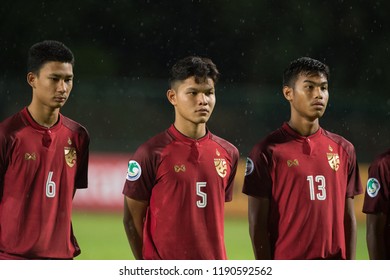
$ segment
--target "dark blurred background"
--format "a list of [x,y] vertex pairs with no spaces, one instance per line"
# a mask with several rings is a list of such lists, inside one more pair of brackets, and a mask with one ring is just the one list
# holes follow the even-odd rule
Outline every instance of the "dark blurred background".
[[176,60],[188,55],[208,56],[217,64],[222,76],[217,88],[217,106],[208,125],[212,132],[234,143],[245,157],[254,144],[289,118],[289,107],[281,93],[282,72],[291,60],[301,56],[309,56],[327,63],[331,69],[330,86],[330,102],[326,113],[320,123],[326,129],[342,135],[355,145],[359,162],[370,162],[376,154],[390,147],[390,96],[388,92],[390,77],[389,1],[267,1],[263,0],[163,1],[121,1],[117,0],[95,1],[38,1],[2,0],[0,7],[0,121],[29,104],[32,92],[26,81],[26,63],[27,51],[32,44],[45,39],[60,40],[71,48],[76,57],[75,82],[71,97],[61,112],[88,127],[91,137],[92,152],[132,152],[145,140],[169,126],[173,119],[173,109],[165,97],[169,69]]

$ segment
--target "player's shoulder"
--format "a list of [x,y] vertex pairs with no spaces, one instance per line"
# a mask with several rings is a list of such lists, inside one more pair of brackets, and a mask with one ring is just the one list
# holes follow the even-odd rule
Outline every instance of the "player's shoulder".
[[70,130],[80,134],[84,134],[88,136],[89,138],[89,134],[88,131],[84,126],[77,122],[61,114],[61,116],[60,114],[62,124]]
[[216,143],[224,149],[230,154],[234,157],[238,157],[239,153],[238,148],[233,144],[227,140],[214,134],[210,132],[210,140]]
[[277,145],[277,144],[281,144],[288,141],[289,137],[288,133],[285,132],[282,127],[272,131],[255,143],[252,149],[254,151],[258,151],[265,152],[271,149]]
[[322,134],[326,137],[332,141],[336,144],[342,147],[348,152],[354,152],[355,149],[353,144],[348,140],[342,136],[338,134],[331,132],[322,128]]
[[381,160],[390,161],[390,147],[388,150],[381,153],[377,156],[376,155],[376,160]]
[[165,147],[170,144],[173,140],[173,136],[168,133],[168,129],[158,133],[151,137],[139,146],[137,150],[139,151],[148,152],[153,151],[157,151]]
[[28,126],[28,124],[21,114],[21,112],[17,112],[17,113],[10,116],[3,120],[0,124],[0,134],[2,135],[11,136],[11,135],[27,126]]
[[370,168],[378,168],[380,167],[390,169],[390,149],[388,149],[388,150],[377,155],[374,159],[370,165]]

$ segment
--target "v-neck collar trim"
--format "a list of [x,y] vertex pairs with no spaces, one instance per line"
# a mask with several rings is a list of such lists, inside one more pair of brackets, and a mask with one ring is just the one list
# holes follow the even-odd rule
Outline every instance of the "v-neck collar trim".
[[199,143],[199,144],[203,142],[208,140],[210,137],[210,133],[207,128],[206,131],[206,133],[202,138],[198,139],[194,139],[186,136],[179,131],[177,129],[174,125],[173,123],[169,128],[168,131],[168,133],[172,135],[175,138],[187,144],[192,144]]
[[56,124],[49,128],[43,126],[37,123],[33,118],[27,108],[26,106],[21,112],[24,117],[33,128],[42,131],[49,131],[54,132],[60,128],[62,123],[62,118],[61,114],[59,114],[59,118]]
[[322,134],[322,129],[320,126],[319,128],[316,132],[308,136],[303,136],[298,133],[289,126],[287,122],[286,122],[284,123],[283,123],[282,127],[289,135],[298,140],[305,141],[308,139],[314,139],[318,137]]

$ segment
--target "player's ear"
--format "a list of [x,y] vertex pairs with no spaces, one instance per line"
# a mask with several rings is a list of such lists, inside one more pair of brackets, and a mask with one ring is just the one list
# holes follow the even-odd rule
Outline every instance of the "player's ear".
[[176,93],[174,89],[169,89],[167,92],[167,98],[170,103],[175,106],[177,102],[176,101],[176,97],[177,99]]
[[282,90],[283,92],[284,97],[289,101],[291,101],[293,97],[293,88],[292,88],[288,86],[284,86]]
[[33,88],[35,88],[36,75],[34,73],[30,72],[27,75],[27,83]]

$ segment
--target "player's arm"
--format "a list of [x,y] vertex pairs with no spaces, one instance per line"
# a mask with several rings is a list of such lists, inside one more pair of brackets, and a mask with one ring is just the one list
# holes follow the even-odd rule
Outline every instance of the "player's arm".
[[248,210],[249,230],[250,236],[255,257],[257,260],[262,259],[272,259],[271,253],[271,249],[269,235],[268,225],[269,203],[269,199],[262,197],[256,197],[248,196]]
[[344,230],[346,246],[346,257],[348,260],[352,260],[356,259],[356,255],[357,233],[357,225],[354,207],[354,199],[352,198],[347,198],[346,201],[345,205],[344,220]]
[[147,201],[143,201],[135,200],[125,196],[124,203],[124,213],[123,220],[124,226],[128,241],[134,256],[136,260],[143,259],[142,255],[143,241],[143,229],[146,212],[148,205]]
[[377,213],[375,214],[367,214],[366,219],[366,239],[369,256],[370,260],[375,260],[386,259],[385,243],[384,236],[384,230],[387,216],[382,213]]

